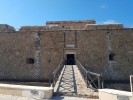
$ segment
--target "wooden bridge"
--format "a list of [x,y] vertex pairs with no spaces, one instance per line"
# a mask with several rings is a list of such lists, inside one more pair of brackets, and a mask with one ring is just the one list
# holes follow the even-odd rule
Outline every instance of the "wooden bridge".
[[55,70],[53,73],[52,84],[52,85],[54,88],[54,94],[59,95],[63,95],[78,96],[92,98],[98,98],[98,94],[97,90],[102,87],[101,84],[100,74],[95,73],[93,72],[87,71],[77,59],[75,61],[75,65],[70,64],[70,61],[68,66],[65,61],[62,61],[59,65]]

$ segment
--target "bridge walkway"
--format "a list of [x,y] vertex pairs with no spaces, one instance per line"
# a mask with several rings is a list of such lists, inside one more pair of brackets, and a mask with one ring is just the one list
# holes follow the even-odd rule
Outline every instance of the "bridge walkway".
[[87,97],[96,98],[98,97],[98,92],[96,92],[92,89],[91,88],[87,88],[87,86],[77,66],[78,65],[64,65],[64,66],[58,79],[56,83],[54,88],[54,92],[58,93],[56,94],[67,95],[71,95]]

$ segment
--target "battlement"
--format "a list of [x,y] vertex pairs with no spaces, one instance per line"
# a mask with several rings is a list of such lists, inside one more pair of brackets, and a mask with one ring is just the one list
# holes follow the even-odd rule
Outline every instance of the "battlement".
[[123,27],[124,29],[123,24],[86,24],[84,29],[87,30],[91,30],[104,29],[123,29]]
[[46,22],[46,26],[62,26],[63,28],[74,29],[84,29],[85,25],[88,24],[96,24],[96,21],[94,20],[78,20],[76,21],[50,21]]
[[42,30],[40,31],[45,30],[45,27],[43,26],[23,26],[18,30],[22,32],[27,31],[39,31]]
[[44,31],[59,30],[90,30],[105,29],[121,29],[125,28],[123,26],[123,24],[96,24],[96,21],[94,20],[79,20],[75,21],[50,21],[46,22],[46,26],[23,26],[18,30],[22,32],[23,31]]
[[9,25],[5,24],[0,24],[0,32],[14,32],[15,30],[15,28]]
[[23,26],[18,30],[22,32],[27,31],[45,31],[58,30],[68,29],[69,28],[65,28],[61,26],[57,25],[51,25],[47,26]]
[[70,23],[68,24],[73,23],[85,23],[92,24],[96,24],[96,21],[94,20],[75,20],[71,21],[48,21],[47,20],[46,25],[53,24],[59,24]]

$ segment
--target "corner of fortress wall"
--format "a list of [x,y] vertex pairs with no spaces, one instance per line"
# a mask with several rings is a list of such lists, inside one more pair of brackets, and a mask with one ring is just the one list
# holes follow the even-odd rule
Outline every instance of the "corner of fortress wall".
[[16,31],[15,28],[9,25],[5,24],[0,24],[0,32],[15,32]]

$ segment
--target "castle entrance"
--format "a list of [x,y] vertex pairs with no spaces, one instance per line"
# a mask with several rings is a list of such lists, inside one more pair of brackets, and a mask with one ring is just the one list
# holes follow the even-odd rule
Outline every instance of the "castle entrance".
[[75,55],[73,54],[66,54],[67,60],[66,58],[67,65],[75,65]]

